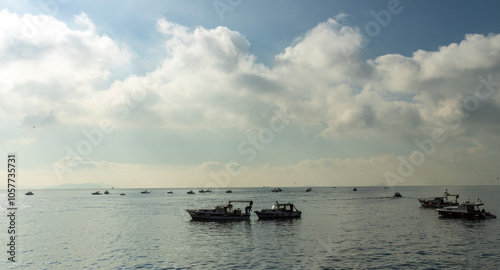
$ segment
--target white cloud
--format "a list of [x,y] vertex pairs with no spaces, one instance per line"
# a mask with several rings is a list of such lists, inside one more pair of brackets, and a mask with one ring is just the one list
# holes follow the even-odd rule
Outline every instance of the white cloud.
[[44,15],[33,15],[27,14],[20,16],[3,9],[0,13],[0,38],[1,42],[0,53],[3,60],[0,69],[0,92],[3,112],[14,117],[21,117],[20,121],[25,123],[27,118],[37,115],[47,115],[63,123],[74,122],[78,118],[82,119],[94,108],[86,108],[81,105],[81,101],[95,94],[98,90],[99,85],[110,79],[112,74],[113,70],[129,63],[131,54],[127,49],[121,47],[107,36],[98,34],[92,21],[84,13],[75,17],[76,22],[81,26],[81,30],[70,29],[66,24],[50,16]]
[[21,147],[30,145],[36,143],[37,140],[36,137],[31,137],[29,138],[24,138],[8,140],[6,143],[7,147],[12,148],[18,147],[21,146]]
[[[286,165],[268,164],[251,166],[234,163],[225,163],[209,161],[193,166],[136,164],[96,161],[85,159],[74,160],[81,165],[73,167],[73,171],[61,175],[58,182],[52,182],[53,186],[64,183],[105,182],[115,187],[128,188],[196,187],[207,188],[215,188],[277,186],[367,186],[383,184],[389,186],[451,185],[484,184],[499,184],[496,160],[497,152],[475,147],[455,147],[449,151],[442,151],[442,147],[447,147],[446,143],[436,145],[436,151],[431,155],[426,155],[422,163],[414,166],[409,159],[410,154],[399,156],[389,154],[367,158],[328,158],[306,159],[294,164]],[[384,177],[385,173],[392,173],[399,176],[395,182]],[[34,178],[26,177],[25,185],[35,185]],[[405,174],[401,174],[401,166],[412,166],[411,173],[407,174],[407,167],[402,168]],[[40,175],[49,175],[49,172],[44,172]],[[415,151],[420,149],[415,145]]]

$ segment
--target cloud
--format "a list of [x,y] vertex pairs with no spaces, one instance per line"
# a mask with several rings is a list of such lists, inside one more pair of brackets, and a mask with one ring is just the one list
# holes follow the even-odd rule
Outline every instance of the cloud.
[[[243,165],[235,163],[224,163],[213,161],[209,161],[193,166],[182,166],[159,164],[137,164],[110,162],[102,161],[98,162],[88,159],[75,160],[84,166],[76,167],[71,173],[63,174],[59,182],[53,184],[71,183],[106,182],[114,186],[124,188],[157,188],[174,187],[191,188],[195,187],[214,188],[279,186],[283,187],[292,186],[367,186],[383,184],[389,186],[449,185],[486,184],[498,184],[498,171],[495,157],[499,155],[495,151],[469,146],[467,147],[455,147],[449,151],[435,151],[433,155],[425,157],[422,163],[418,165],[413,165],[411,173],[400,177],[400,181],[392,182],[387,180],[384,176],[388,172],[398,175],[404,159],[409,165],[409,155],[397,156],[389,154],[367,158],[329,158],[305,159],[293,164],[285,165],[274,164],[252,165]],[[26,177],[25,185],[36,185],[35,177]],[[436,150],[446,146],[441,144],[437,146]],[[45,176],[50,172],[39,172]]]
[[[406,136],[410,133],[421,134],[423,127],[444,125],[443,119],[460,115],[460,106],[477,85],[479,75],[497,74],[500,62],[496,56],[500,51],[500,35],[467,35],[462,43],[443,46],[436,52],[418,51],[411,57],[394,54],[383,55],[373,60],[361,59],[363,36],[358,28],[345,26],[332,18],[315,26],[277,56],[275,65],[271,68],[255,63],[255,57],[248,52],[250,42],[242,35],[225,27],[210,29],[199,27],[193,29],[162,19],[157,20],[157,30],[165,36],[166,57],[157,69],[141,76],[132,75],[122,80],[115,80],[108,89],[99,89],[100,84],[117,76],[111,72],[121,65],[130,63],[132,53],[105,35],[99,35],[94,24],[84,13],[74,18],[80,30],[69,29],[66,24],[48,16],[44,17],[47,26],[30,39],[18,38],[16,50],[11,46],[4,47],[2,51],[6,55],[13,51],[17,53],[0,72],[11,78],[5,82],[7,91],[24,93],[13,97],[27,124],[34,121],[91,124],[97,119],[111,118],[117,126],[159,126],[165,129],[196,130],[202,129],[255,130],[268,123],[275,109],[294,111],[298,116],[293,124],[316,130],[321,127],[320,135],[328,138],[386,136]],[[0,17],[18,27],[9,27],[10,40],[16,31],[19,35],[23,19],[32,15],[20,17],[3,9]],[[491,99],[489,107],[498,105],[497,99]],[[27,80],[23,79],[26,72],[34,75]]]
[[[273,71],[280,74],[284,82],[287,78],[286,88],[296,100],[287,100],[290,107],[299,112],[299,117],[296,121],[303,125],[325,126],[321,132],[322,136],[335,138],[354,137],[362,138],[391,137],[402,139],[418,136],[428,136],[433,128],[447,126],[451,118],[465,118],[464,107],[476,106],[476,100],[471,100],[477,88],[481,86],[480,76],[485,80],[493,78],[493,83],[498,91],[500,59],[496,56],[500,53],[500,35],[492,34],[487,36],[476,34],[466,35],[462,43],[443,46],[437,51],[417,51],[411,58],[395,54],[383,55],[373,60],[360,60],[362,37],[358,29],[341,25],[332,18],[326,22],[321,23],[297,40],[295,45],[285,48],[285,52],[277,56],[278,62]],[[490,90],[483,89],[482,93],[489,94],[488,102],[482,102],[475,114],[488,117],[479,110],[494,112],[493,106],[499,106],[499,97]],[[464,122],[461,128],[466,129],[468,124]]]
[[11,148],[15,148],[20,146],[22,147],[30,145],[36,143],[37,139],[34,137],[30,137],[28,138],[24,138],[8,140],[6,143],[7,147]]
[[[0,23],[2,27],[0,31],[0,55],[3,60],[0,69],[0,93],[3,113],[22,118],[20,122],[26,122],[35,115],[52,115],[54,121],[65,123],[73,122],[80,117],[83,121],[83,117],[94,108],[82,106],[81,101],[97,93],[101,84],[112,78],[114,71],[130,62],[131,52],[107,36],[98,34],[92,21],[83,13],[75,17],[75,21],[82,29],[72,29],[66,24],[50,16],[25,14],[21,16],[4,9],[0,11]],[[27,33],[28,28],[31,32]]]

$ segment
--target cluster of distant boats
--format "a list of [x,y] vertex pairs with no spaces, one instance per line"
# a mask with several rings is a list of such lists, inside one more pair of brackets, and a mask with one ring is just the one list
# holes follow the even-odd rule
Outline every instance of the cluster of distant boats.
[[[99,191],[97,191],[90,194],[94,195],[101,195],[106,194],[104,195],[108,195],[111,193],[107,190],[105,190],[104,193],[102,193]],[[140,192],[142,194],[151,194],[151,191],[149,190],[145,190]],[[124,193],[120,193],[121,196],[127,195]],[[170,191],[169,193],[171,193]]]

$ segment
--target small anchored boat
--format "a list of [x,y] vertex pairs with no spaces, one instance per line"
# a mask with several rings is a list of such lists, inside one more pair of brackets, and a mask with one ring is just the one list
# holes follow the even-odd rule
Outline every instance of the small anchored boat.
[[230,190],[226,190],[226,193],[232,193],[232,191]]
[[272,205],[273,206],[269,209],[263,209],[259,211],[255,211],[256,215],[261,219],[266,219],[289,218],[300,218],[302,212],[297,209],[292,203],[278,203],[276,200],[276,203]]
[[140,194],[151,194],[151,191],[149,190],[145,190],[140,192],[142,193]]
[[191,190],[186,193],[188,194],[194,194],[196,193],[192,190]]
[[29,196],[31,195],[34,195],[34,193],[30,191],[29,191],[24,194]]
[[105,190],[104,194],[110,194],[108,190]]
[[282,189],[280,188],[276,188],[271,191],[273,192],[282,192]]
[[[227,205],[223,205],[217,206],[212,209],[200,209],[196,210],[192,209],[188,209],[186,210],[190,215],[193,220],[250,220],[250,214],[253,203],[253,201],[229,201]],[[242,203],[248,202],[249,204],[245,209],[244,213],[240,208],[234,209],[232,203],[234,202],[244,202]]]
[[307,187],[306,192],[308,192],[312,191],[312,188],[308,188]]
[[101,195],[103,194],[98,191],[95,192],[93,192],[92,195]]
[[467,201],[457,206],[448,206],[440,209],[436,209],[440,217],[447,218],[452,218],[475,219],[493,219],[497,216],[490,213],[479,207],[485,205],[481,201],[477,202],[471,202]]
[[398,197],[402,197],[401,193],[399,192],[395,192],[394,196],[393,197],[397,198]]
[[167,194],[173,194],[173,191],[168,191]]

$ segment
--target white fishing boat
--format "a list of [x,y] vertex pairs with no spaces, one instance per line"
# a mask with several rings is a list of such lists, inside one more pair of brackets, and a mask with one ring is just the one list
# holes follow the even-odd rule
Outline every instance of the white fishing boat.
[[490,214],[492,213],[486,211],[480,207],[484,205],[481,201],[477,202],[471,202],[467,201],[457,206],[448,206],[440,209],[436,209],[440,217],[449,218],[477,219],[491,219],[496,218],[496,215]]
[[[229,201],[227,205],[219,205],[212,209],[200,209],[196,210],[192,209],[188,209],[186,210],[190,215],[193,220],[250,220],[250,214],[253,203],[253,201]],[[234,202],[239,202],[248,203],[250,204],[246,207],[244,212],[240,208],[234,209],[232,203]]]
[[292,203],[278,203],[276,200],[276,203],[272,205],[273,206],[269,209],[263,209],[259,211],[255,211],[256,215],[261,219],[265,219],[288,218],[300,218],[302,212],[297,209]]

